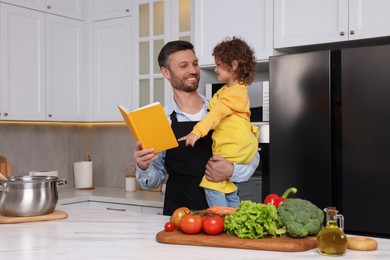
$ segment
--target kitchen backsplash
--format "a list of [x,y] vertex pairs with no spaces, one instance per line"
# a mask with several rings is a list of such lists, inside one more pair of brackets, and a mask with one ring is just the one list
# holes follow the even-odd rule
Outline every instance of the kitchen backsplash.
[[8,124],[0,124],[0,155],[4,156],[12,165],[13,171],[13,175],[28,175],[30,171],[53,170],[58,170],[59,177],[68,179],[67,187],[74,187],[73,162],[85,160],[88,153],[93,161],[93,177],[94,186],[101,187],[111,187],[124,188],[124,177],[126,173],[126,168],[130,170],[133,159],[133,154],[134,142],[126,126],[118,125],[72,125]]

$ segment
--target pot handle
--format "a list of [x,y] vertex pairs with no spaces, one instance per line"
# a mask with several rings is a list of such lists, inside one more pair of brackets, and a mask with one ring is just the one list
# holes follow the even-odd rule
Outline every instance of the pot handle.
[[67,184],[67,180],[65,179],[59,179],[56,181],[57,187],[59,187]]
[[1,182],[0,185],[0,191],[5,191],[6,189],[6,182]]

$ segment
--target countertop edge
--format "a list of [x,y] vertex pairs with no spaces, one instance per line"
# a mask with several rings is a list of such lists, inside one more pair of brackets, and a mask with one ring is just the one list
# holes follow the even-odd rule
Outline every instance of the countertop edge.
[[164,201],[164,194],[160,192],[137,190],[133,192],[127,192],[122,189],[118,188],[101,187],[97,187],[91,190],[80,190],[72,188],[68,188],[60,189],[58,193],[59,195],[58,205],[65,205],[75,203],[90,202],[88,201],[107,203],[111,203],[120,204],[141,206],[162,208]]

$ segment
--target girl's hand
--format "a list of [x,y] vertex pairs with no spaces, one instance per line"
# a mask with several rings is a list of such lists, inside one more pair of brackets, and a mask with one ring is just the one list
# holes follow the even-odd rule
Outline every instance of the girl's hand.
[[193,148],[196,142],[199,138],[199,137],[192,133],[191,133],[186,136],[179,138],[178,141],[186,141],[185,144],[185,146],[191,145]]

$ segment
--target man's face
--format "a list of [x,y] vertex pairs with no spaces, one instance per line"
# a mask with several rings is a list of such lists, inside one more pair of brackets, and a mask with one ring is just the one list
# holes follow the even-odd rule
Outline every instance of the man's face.
[[200,72],[198,63],[198,59],[192,50],[184,50],[182,51],[178,51],[170,55],[168,62],[168,68],[163,68],[162,71],[164,75],[170,82],[173,88],[179,90],[186,92],[191,92],[197,90],[200,77]]

